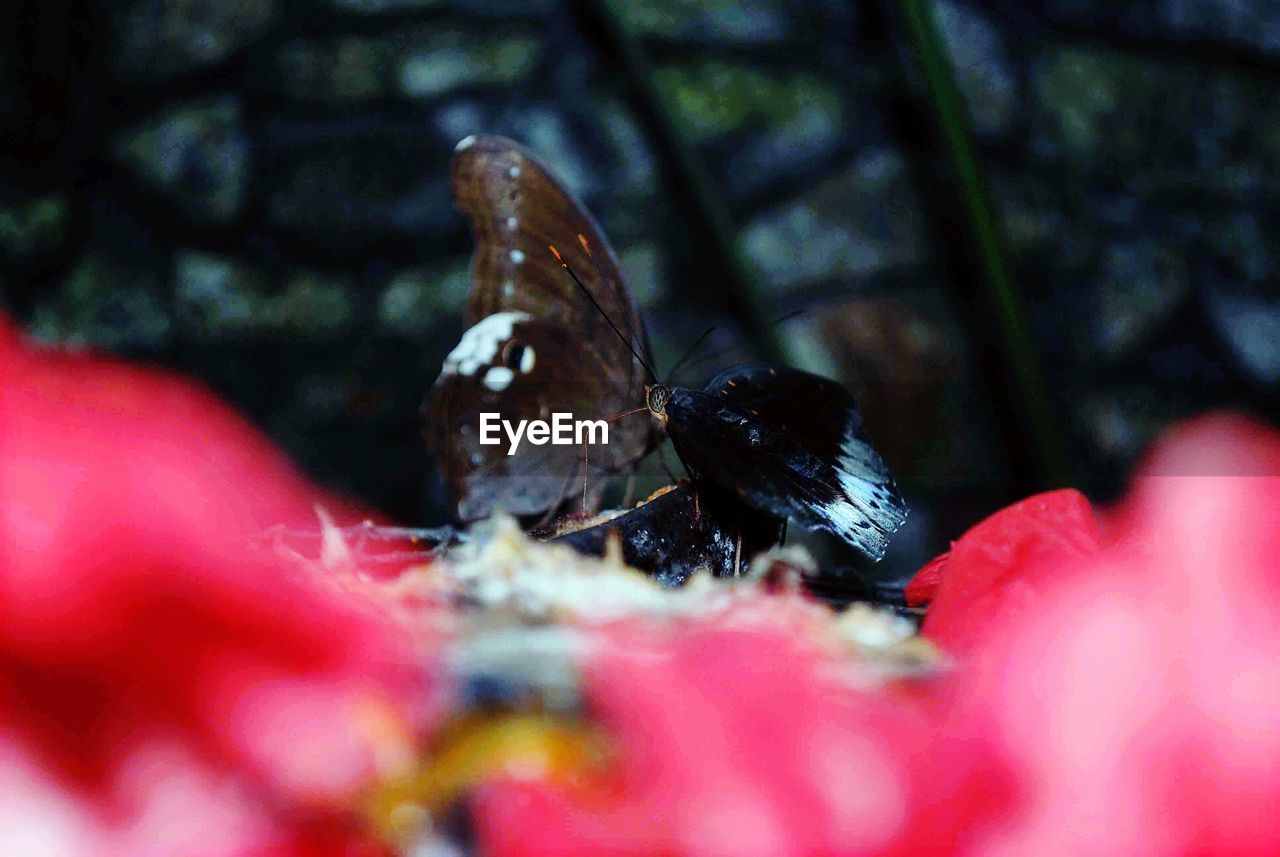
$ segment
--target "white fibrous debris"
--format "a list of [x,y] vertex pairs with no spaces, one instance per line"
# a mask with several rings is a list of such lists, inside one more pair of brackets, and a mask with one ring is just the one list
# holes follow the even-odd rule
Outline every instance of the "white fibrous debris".
[[700,573],[679,590],[658,586],[650,577],[626,565],[616,551],[602,558],[581,555],[568,546],[536,542],[525,535],[512,518],[500,517],[487,522],[488,536],[478,530],[472,543],[455,550],[443,561],[440,578],[449,580],[460,598],[475,600],[477,608],[512,612],[525,620],[572,619],[587,623],[603,623],[635,615],[702,612],[723,607],[735,587]]

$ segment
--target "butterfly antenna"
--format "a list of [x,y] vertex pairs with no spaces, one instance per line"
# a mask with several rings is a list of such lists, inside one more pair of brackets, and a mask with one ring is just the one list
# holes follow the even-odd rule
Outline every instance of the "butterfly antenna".
[[[697,355],[697,362],[713,358],[722,356],[727,353],[737,345],[731,341],[701,355]],[[802,308],[787,313],[773,320],[770,324],[770,326],[780,325],[794,318],[807,314],[808,311]],[[682,358],[678,365],[682,364],[687,358]],[[689,357],[695,356],[690,353]],[[674,375],[674,371],[670,374]]]
[[668,374],[668,384],[673,379],[680,368],[692,357],[696,354],[698,349],[717,328],[713,326],[706,329],[693,344],[675,364]]
[[627,337],[620,330],[582,282],[569,266],[554,245],[549,245],[549,249],[557,261],[569,274],[578,287],[642,366],[646,369],[650,377],[655,383],[659,382],[657,374],[653,368],[638,352]]

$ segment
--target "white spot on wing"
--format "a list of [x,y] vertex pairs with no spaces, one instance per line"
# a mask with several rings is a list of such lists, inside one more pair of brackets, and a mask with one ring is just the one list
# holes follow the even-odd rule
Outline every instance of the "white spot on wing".
[[521,264],[525,258],[524,252],[518,249],[514,249],[510,251],[509,256],[512,262],[516,264]]
[[475,135],[468,135],[461,140],[455,147],[455,152],[463,151],[473,145],[477,139]]
[[858,435],[852,421],[843,439],[836,470],[842,496],[825,505],[822,511],[841,536],[877,560],[883,557],[889,536],[899,528],[906,518],[906,510],[898,496],[887,468],[880,457],[870,445]]
[[489,368],[486,373],[483,379],[483,383],[485,387],[495,392],[500,392],[508,387],[514,378],[514,374],[511,369],[503,366]]
[[509,177],[513,179],[519,177],[521,173],[521,167],[512,165],[509,169],[508,172]]
[[507,228],[511,230],[515,230],[518,225],[518,221],[516,217],[511,216],[506,219],[506,224]]
[[527,345],[521,357],[520,366],[519,366],[521,373],[526,374],[532,371],[535,365],[536,359],[535,350]]
[[511,297],[515,292],[515,287],[512,281],[508,280],[503,283],[502,288],[502,293],[504,297]]
[[511,337],[515,324],[532,319],[527,313],[515,312],[500,312],[486,317],[463,333],[461,340],[445,359],[441,375],[474,375],[481,366],[491,362],[502,344]]

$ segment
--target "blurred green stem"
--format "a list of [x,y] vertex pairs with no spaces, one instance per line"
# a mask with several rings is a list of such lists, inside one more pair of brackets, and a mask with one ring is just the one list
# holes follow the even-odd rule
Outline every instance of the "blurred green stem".
[[1043,369],[992,210],[971,141],[963,109],[935,20],[932,0],[897,0],[911,36],[914,51],[946,149],[962,198],[968,228],[977,248],[977,259],[992,310],[996,313],[1004,353],[1012,365],[1012,376],[1034,444],[1042,480],[1055,486],[1067,483],[1067,470],[1064,449],[1048,396]]

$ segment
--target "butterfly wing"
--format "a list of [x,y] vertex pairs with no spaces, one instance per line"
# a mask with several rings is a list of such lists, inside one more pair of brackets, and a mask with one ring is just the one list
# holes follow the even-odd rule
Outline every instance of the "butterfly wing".
[[[540,514],[583,489],[583,450],[579,446],[522,444],[508,457],[508,445],[479,445],[479,414],[492,412],[513,423],[567,412],[575,419],[602,419],[643,404],[644,368],[554,258],[548,246],[555,245],[603,309],[647,360],[650,351],[641,321],[612,249],[588,212],[529,151],[508,139],[471,136],[458,145],[450,168],[455,202],[468,220],[475,240],[472,286],[467,306],[467,332],[446,363],[424,406],[424,436],[457,503],[458,518],[472,521],[500,509],[518,515]],[[631,466],[657,442],[653,421],[637,415],[610,424],[609,443],[588,449],[589,503],[598,496],[605,477]]]
[[793,517],[808,528],[833,532],[875,560],[883,557],[889,538],[906,518],[906,506],[885,464],[862,434],[861,417],[849,392],[836,382],[794,369],[746,364],[722,372],[701,391],[676,389],[668,406],[668,431],[682,459],[697,475],[737,492],[748,504],[781,516]]
[[646,572],[665,586],[680,585],[699,569],[706,569],[719,578],[744,574],[755,555],[779,543],[784,522],[770,514],[748,506],[732,493],[712,486],[700,487],[696,496],[690,484],[683,483],[607,521],[560,534],[552,540],[570,545],[581,553],[604,555],[612,534],[618,536],[623,558],[628,565]]
[[[456,516],[463,521],[477,520],[500,510],[519,516],[539,514],[559,504],[571,490],[582,491],[582,447],[520,442],[509,456],[512,441],[504,430],[484,432],[485,415],[517,425],[523,420],[552,420],[555,413],[569,413],[581,418],[591,414],[592,402],[573,385],[580,371],[574,362],[549,359],[573,336],[571,331],[521,312],[501,312],[490,315],[468,329],[448,357],[423,409],[424,438],[435,456],[439,470],[456,503]],[[596,496],[604,480],[595,479]],[[591,475],[600,476],[599,466]]]

